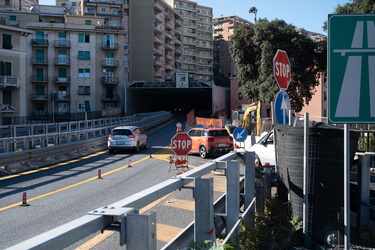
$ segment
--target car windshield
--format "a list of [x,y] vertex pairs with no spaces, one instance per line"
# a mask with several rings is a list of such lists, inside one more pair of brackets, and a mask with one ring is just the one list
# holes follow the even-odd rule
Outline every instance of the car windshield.
[[212,130],[208,132],[208,136],[228,136],[228,132],[225,130]]
[[132,132],[129,130],[113,130],[112,133],[114,135],[132,135]]

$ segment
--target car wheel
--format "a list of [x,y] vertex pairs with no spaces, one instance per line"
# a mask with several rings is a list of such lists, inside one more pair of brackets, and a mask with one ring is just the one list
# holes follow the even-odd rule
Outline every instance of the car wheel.
[[261,166],[262,166],[262,164],[258,155],[256,153],[255,155],[255,165],[256,167]]
[[207,158],[208,153],[207,152],[207,148],[206,150],[205,146],[201,146],[199,150],[200,157],[204,159]]
[[114,153],[114,149],[109,149],[109,153],[112,154]]

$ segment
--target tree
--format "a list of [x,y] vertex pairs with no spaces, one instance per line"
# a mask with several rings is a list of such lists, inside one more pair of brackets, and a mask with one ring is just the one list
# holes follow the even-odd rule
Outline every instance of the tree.
[[255,25],[242,25],[233,35],[231,41],[230,52],[238,70],[237,78],[242,84],[239,91],[242,96],[250,100],[255,99],[265,103],[270,104],[275,98],[279,90],[273,74],[273,58],[278,48],[279,49],[286,51],[290,60],[292,76],[287,92],[290,98],[292,108],[295,112],[299,112],[305,104],[308,104],[314,93],[314,88],[319,84],[318,79],[318,72],[324,72],[326,68],[326,55],[324,51],[326,47],[324,43],[317,43],[310,39],[306,31],[302,29],[298,31],[295,26],[286,23],[282,20],[267,21],[267,19],[260,19]]
[[[334,13],[337,14],[358,14],[362,13],[364,14],[371,13],[375,13],[375,0],[351,0],[351,3],[347,3],[343,6],[339,5],[336,8]],[[323,28],[326,32],[327,28],[327,20],[324,24]]]

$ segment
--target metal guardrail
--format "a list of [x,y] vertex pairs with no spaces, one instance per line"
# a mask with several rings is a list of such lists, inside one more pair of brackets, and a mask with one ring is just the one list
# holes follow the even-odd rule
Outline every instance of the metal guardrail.
[[[244,156],[235,152],[231,152],[225,155],[180,175],[171,178],[163,182],[131,196],[112,204],[95,210],[82,217],[8,248],[9,249],[62,249],[90,235],[107,227],[116,227],[120,234],[120,245],[126,244],[127,250],[140,249],[156,249],[156,234],[155,212],[139,215],[138,210],[172,192],[177,190],[194,181],[195,216],[193,237],[194,241],[209,240],[214,243],[216,236],[222,232],[216,231],[214,220],[218,217],[225,218],[225,224],[226,232],[234,232],[229,237],[235,243],[239,232],[238,225],[240,214],[240,176],[239,163],[244,164],[245,170],[243,189],[244,209],[249,212],[249,206],[252,206],[254,198],[255,171],[253,166],[255,158],[254,152],[246,152]],[[213,204],[213,178],[201,178],[212,170],[224,170],[227,178],[227,190],[225,208],[225,214],[214,214]],[[245,225],[250,226],[253,220],[251,213],[246,212]],[[163,249],[175,249],[172,242]],[[178,238],[173,242],[185,242]],[[191,224],[188,228],[191,233]],[[133,228],[127,231],[126,228]],[[215,233],[207,234],[211,231]]]
[[[132,125],[141,126],[145,131],[172,118],[171,112],[163,112],[139,114],[130,117],[116,118],[109,118],[96,120],[77,122],[62,123],[58,124],[32,125],[28,127],[31,135],[2,138],[0,140],[0,167],[18,163],[22,163],[35,160],[40,160],[52,155],[58,155],[96,146],[102,145],[106,143],[106,139],[111,129],[117,126]],[[26,126],[15,126],[13,134],[17,134],[17,130]],[[35,131],[41,131],[43,132],[34,134]]]

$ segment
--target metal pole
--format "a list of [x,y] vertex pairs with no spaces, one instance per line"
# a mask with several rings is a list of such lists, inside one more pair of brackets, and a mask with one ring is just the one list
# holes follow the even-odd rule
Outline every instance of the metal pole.
[[274,107],[274,103],[275,102],[271,101],[271,112],[272,124],[276,123],[274,122],[275,120]]
[[344,248],[345,250],[349,250],[350,242],[350,165],[349,167],[350,158],[349,160],[350,150],[349,146],[350,144],[350,140],[349,133],[350,133],[348,124],[344,124],[344,234],[345,232],[344,239]]
[[308,163],[309,157],[309,114],[305,112],[304,117],[304,169],[303,182],[304,180],[303,195],[303,233],[306,234],[308,233],[308,226],[309,220],[308,222],[309,206],[309,175],[309,167]]

